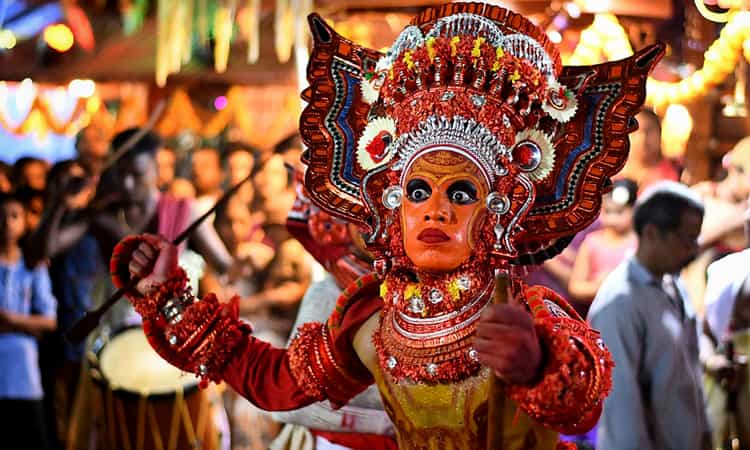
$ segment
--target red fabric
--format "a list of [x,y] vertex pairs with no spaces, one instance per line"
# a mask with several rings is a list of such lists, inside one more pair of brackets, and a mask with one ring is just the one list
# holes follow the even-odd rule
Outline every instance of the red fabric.
[[[158,220],[158,234],[164,237],[171,242],[181,233],[187,228],[191,217],[191,211],[190,204],[188,199],[178,199],[166,194],[161,194],[157,208]],[[183,242],[180,246],[180,250],[184,249],[185,245]]]
[[614,364],[597,331],[590,328],[560,296],[550,289],[540,286],[535,286],[524,290],[524,298],[533,315],[537,334],[544,343],[547,358],[541,379],[532,386],[508,386],[506,392],[528,415],[544,425],[566,434],[576,434],[588,431],[595,425],[601,413],[602,404],[611,388],[611,371]]
[[[308,378],[296,374],[292,369],[289,352],[285,349],[278,349],[248,335],[244,342],[240,344],[222,373],[222,378],[240,394],[262,409],[278,411],[296,409],[312,403],[320,399],[306,392],[312,391],[299,386],[297,381]],[[356,355],[352,345],[354,335],[361,325],[383,306],[378,296],[365,295],[370,293],[371,286],[367,285],[362,291],[362,298],[357,295],[352,297],[353,301],[344,309],[342,317],[335,330],[331,332],[333,358],[339,367],[327,367],[314,374],[319,384],[318,389],[326,394],[330,391],[339,393],[341,386],[329,386],[332,379],[329,373],[337,373],[341,367],[361,384],[357,389],[348,392],[350,399],[373,382],[372,377]],[[310,352],[308,358],[317,358],[315,352]],[[345,399],[335,398],[336,403],[340,403]],[[311,362],[307,367],[319,367]]]
[[259,407],[266,410],[281,411],[297,409],[315,402],[315,398],[310,398],[296,382],[295,377],[290,368],[287,350],[275,348],[267,343],[247,335],[236,349],[234,357],[229,362],[222,372],[222,377],[224,381],[235,389],[235,391]]
[[311,430],[312,434],[323,438],[334,444],[344,446],[354,450],[399,450],[396,441],[390,437],[372,434],[358,433],[347,433],[315,430]]

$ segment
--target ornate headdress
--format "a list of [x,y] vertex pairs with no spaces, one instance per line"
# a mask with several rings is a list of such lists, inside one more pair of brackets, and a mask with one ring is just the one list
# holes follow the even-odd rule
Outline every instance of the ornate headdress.
[[562,67],[558,51],[541,30],[522,16],[500,7],[477,3],[455,3],[425,10],[401,33],[386,55],[357,45],[336,34],[317,14],[309,17],[315,43],[308,69],[309,88],[301,94],[309,103],[301,116],[300,131],[308,149],[302,157],[308,165],[305,182],[311,200],[328,213],[370,228],[369,244],[382,263],[397,261],[403,254],[397,217],[402,195],[400,182],[415,158],[440,147],[463,155],[480,168],[491,192],[485,200],[490,215],[484,231],[490,238],[489,253],[513,264],[537,264],[561,251],[578,231],[590,224],[599,213],[602,193],[611,183],[609,178],[621,169],[628,155],[628,134],[638,126],[633,117],[644,100],[646,76],[662,55],[663,45],[653,45],[625,60],[587,67]]

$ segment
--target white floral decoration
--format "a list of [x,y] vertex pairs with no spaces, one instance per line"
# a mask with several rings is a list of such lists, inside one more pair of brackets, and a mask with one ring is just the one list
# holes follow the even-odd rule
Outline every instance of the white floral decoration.
[[[541,158],[538,166],[526,174],[532,181],[542,181],[551,173],[555,162],[555,150],[550,137],[543,132],[537,129],[527,129],[520,131],[516,134],[514,147],[524,142],[530,141],[537,145],[541,151]],[[511,155],[514,153],[511,149]]]
[[[553,119],[561,123],[566,123],[571,120],[577,111],[578,105],[578,101],[576,97],[572,95],[572,91],[555,79],[549,79],[547,91],[547,99],[542,106],[542,109]],[[559,94],[564,91],[563,95]]]
[[[388,117],[379,117],[370,121],[366,126],[358,141],[357,152],[357,161],[364,170],[369,171],[388,163],[393,157],[393,144],[396,140],[396,124],[394,120]],[[384,131],[390,135],[390,142],[383,150],[381,158],[374,158],[368,150],[368,146]]]
[[378,100],[380,91],[378,87],[375,87],[378,83],[376,79],[369,80],[363,79],[360,84],[362,98],[366,103],[370,105],[374,104]]

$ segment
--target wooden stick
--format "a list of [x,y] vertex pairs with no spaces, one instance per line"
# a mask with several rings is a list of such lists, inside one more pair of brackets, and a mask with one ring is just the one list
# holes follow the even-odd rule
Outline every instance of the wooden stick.
[[101,170],[103,172],[111,167],[134,146],[148,133],[155,127],[157,122],[161,117],[163,111],[166,105],[166,101],[160,100],[155,107],[146,123],[135,133],[119,147],[113,151],[112,155],[107,160]]
[[[490,381],[488,403],[487,438],[486,450],[499,450],[503,448],[504,426],[503,422],[504,418],[505,396],[503,388],[503,381],[498,378],[493,371],[490,375]],[[510,280],[507,273],[497,270],[495,274],[495,287],[493,297],[493,304],[503,304],[507,303],[510,295]]]

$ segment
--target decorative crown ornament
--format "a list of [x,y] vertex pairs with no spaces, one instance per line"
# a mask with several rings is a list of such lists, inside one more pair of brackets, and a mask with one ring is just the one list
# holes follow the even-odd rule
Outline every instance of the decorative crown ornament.
[[453,3],[425,10],[406,27],[385,54],[356,45],[340,36],[315,13],[309,19],[315,43],[308,69],[309,86],[302,95],[309,103],[301,116],[300,131],[308,149],[302,157],[308,165],[305,181],[312,201],[331,214],[370,228],[368,244],[377,258],[397,260],[401,255],[397,214],[401,200],[400,182],[414,160],[435,146],[448,147],[477,164],[490,188],[490,196],[508,200],[501,213],[492,210],[485,233],[496,241],[489,251],[512,264],[538,264],[560,252],[576,234],[598,216],[603,191],[611,184],[609,178],[621,169],[628,155],[628,134],[637,128],[634,116],[645,99],[645,78],[664,52],[662,43],[653,45],[624,60],[587,67],[563,67],[558,51],[543,31],[522,16],[500,7],[477,3]]

